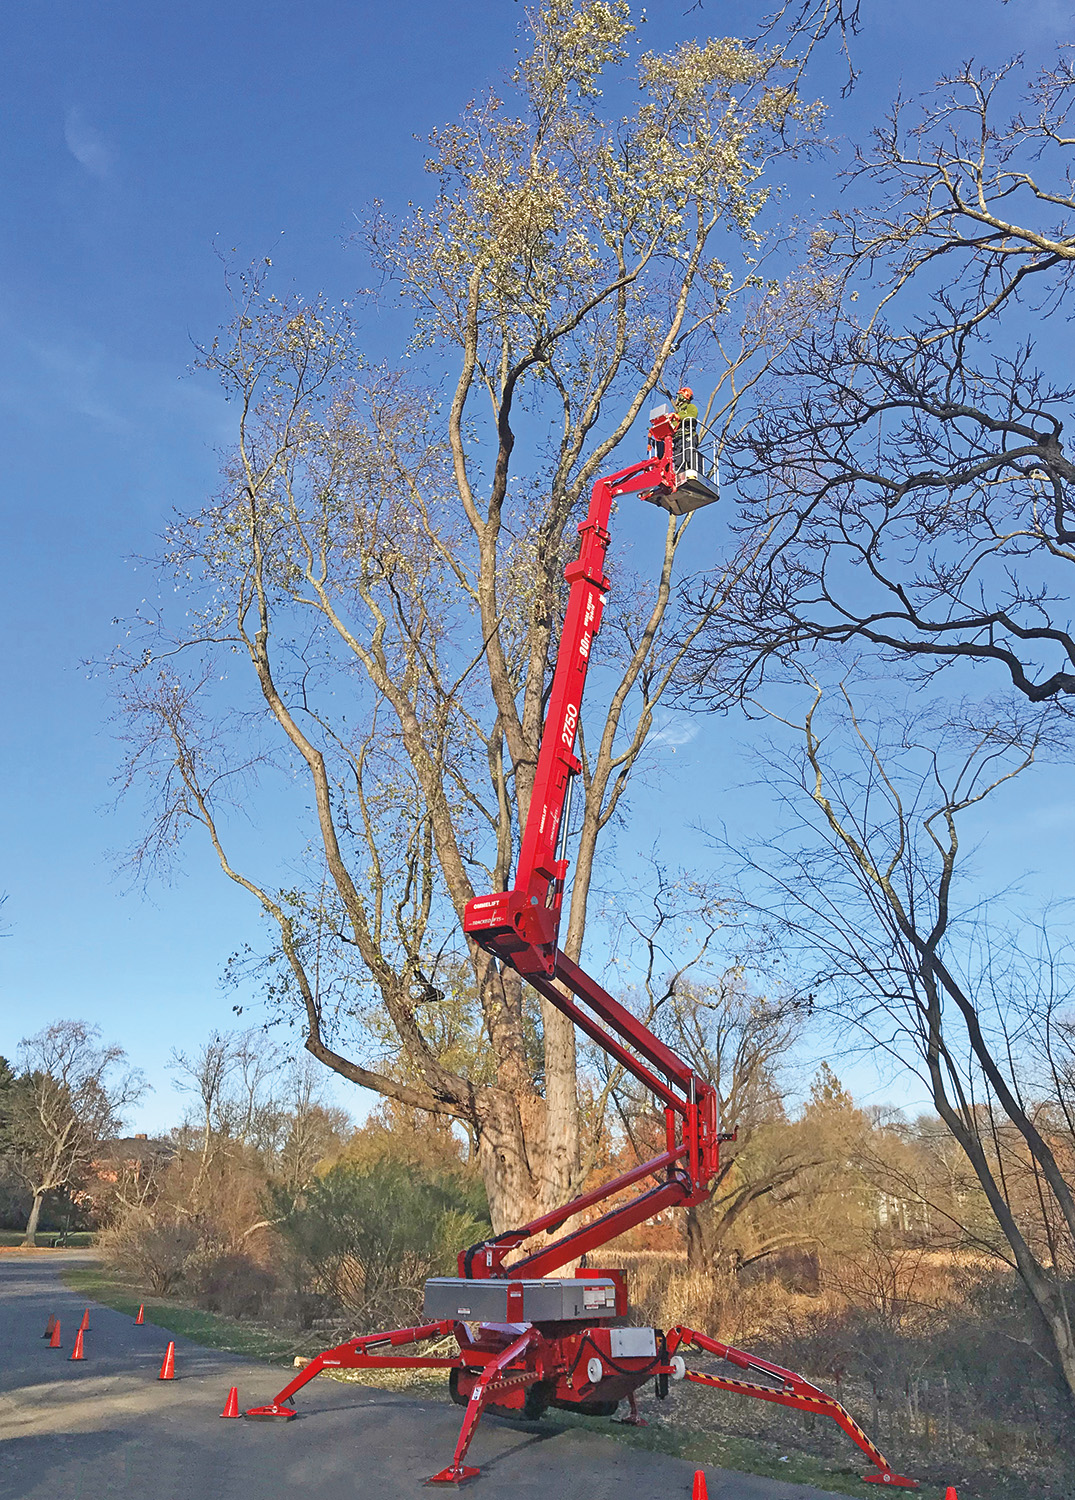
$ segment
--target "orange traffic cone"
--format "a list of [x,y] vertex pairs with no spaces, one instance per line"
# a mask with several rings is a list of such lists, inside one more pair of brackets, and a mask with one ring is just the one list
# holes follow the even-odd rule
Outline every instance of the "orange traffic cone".
[[86,1308],[83,1315],[79,1330],[81,1332],[89,1331],[89,1310]]
[[692,1500],[708,1500],[708,1496],[704,1470],[695,1471],[692,1489]]
[[46,1328],[42,1336],[43,1339],[47,1340],[51,1339],[57,1320],[55,1314],[50,1314],[46,1324]]
[[958,1500],[957,1493],[955,1487],[950,1486],[946,1488],[944,1500]]
[[48,1347],[53,1348],[61,1348],[61,1327],[60,1320],[56,1318],[53,1328]]
[[169,1341],[159,1376],[159,1380],[175,1380],[175,1346],[174,1341]]
[[221,1418],[239,1418],[241,1415],[238,1404],[238,1394],[236,1386],[230,1389],[224,1409],[221,1414]]
[[77,1331],[74,1347],[72,1353],[69,1358],[72,1360],[81,1360],[85,1358],[84,1351],[84,1333],[81,1327]]
[[135,1320],[136,1325],[144,1325],[144,1304],[140,1305],[138,1313]]

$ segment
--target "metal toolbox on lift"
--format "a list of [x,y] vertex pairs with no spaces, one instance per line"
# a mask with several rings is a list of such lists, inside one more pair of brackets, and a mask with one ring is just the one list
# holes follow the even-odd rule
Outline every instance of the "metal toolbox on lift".
[[443,1277],[431,1278],[425,1283],[424,1316],[429,1320],[449,1319],[493,1323],[531,1323],[610,1319],[616,1314],[616,1282],[609,1277],[595,1277],[591,1279],[561,1278],[514,1280],[504,1278],[476,1279]]

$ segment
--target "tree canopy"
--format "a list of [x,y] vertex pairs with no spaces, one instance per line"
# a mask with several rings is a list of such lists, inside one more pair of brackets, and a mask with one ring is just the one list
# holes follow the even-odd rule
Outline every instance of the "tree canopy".
[[[412,354],[420,353],[433,384],[364,363],[354,309],[272,292],[264,267],[233,276],[235,320],[202,357],[233,403],[237,436],[217,502],[176,518],[161,565],[188,612],[140,622],[135,650],[118,657],[131,779],[147,787],[155,808],[140,858],[166,854],[191,824],[208,834],[224,872],[257,899],[276,933],[275,999],[300,1021],[311,1053],[343,1076],[401,1102],[462,1120],[478,1142],[495,1225],[562,1201],[579,1169],[575,1045],[572,1025],[475,946],[464,952],[457,923],[472,894],[505,887],[529,801],[575,526],[594,478],[608,469],[652,393],[678,376],[699,339],[739,342],[713,406],[735,400],[735,374],[764,356],[780,291],[757,275],[761,215],[783,162],[813,145],[820,120],[781,49],[724,39],[639,56],[633,107],[618,117],[605,102],[626,93],[630,11],[624,0],[549,0],[529,15],[530,43],[502,93],[489,92],[431,140],[432,197],[398,221],[375,211],[361,238],[366,254],[414,313]],[[583,938],[598,838],[619,809],[686,641],[676,637],[673,577],[687,521],[668,520],[655,577],[617,580],[625,601],[598,659],[598,689],[582,729],[582,793],[564,948],[576,956]],[[236,859],[225,813],[229,797],[251,806],[274,771],[293,778],[313,807],[295,813],[288,877],[270,859]]]

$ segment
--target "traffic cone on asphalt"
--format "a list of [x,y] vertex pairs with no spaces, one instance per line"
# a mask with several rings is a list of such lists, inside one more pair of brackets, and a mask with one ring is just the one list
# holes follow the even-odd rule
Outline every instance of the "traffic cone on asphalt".
[[79,1332],[84,1332],[89,1330],[89,1310],[86,1308],[83,1315],[79,1330]]
[[141,1304],[135,1320],[135,1325],[144,1325],[144,1304]]
[[69,1357],[72,1360],[81,1360],[85,1358],[84,1351],[84,1330],[80,1327],[77,1332],[74,1347],[72,1353]]
[[55,1314],[50,1314],[46,1324],[46,1328],[42,1336],[43,1339],[47,1340],[51,1339],[57,1320]]
[[174,1341],[169,1341],[159,1376],[159,1380],[175,1380],[175,1346]]
[[692,1500],[708,1500],[708,1496],[704,1470],[695,1471],[692,1489]]
[[53,1328],[48,1348],[60,1348],[61,1328],[60,1320],[56,1318]]
[[241,1415],[238,1404],[238,1394],[236,1386],[230,1389],[224,1409],[221,1414],[221,1418],[239,1418]]

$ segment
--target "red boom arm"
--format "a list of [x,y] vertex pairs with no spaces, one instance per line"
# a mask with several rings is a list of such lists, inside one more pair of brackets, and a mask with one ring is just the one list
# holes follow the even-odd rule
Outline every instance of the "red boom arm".
[[[599,629],[609,584],[604,571],[611,503],[619,494],[640,493],[665,505],[679,484],[672,462],[673,422],[663,415],[651,427],[651,456],[645,461],[595,483],[586,519],[580,526],[579,557],[564,569],[570,592],[514,885],[509,891],[474,897],[465,909],[464,930],[469,937],[515,970],[660,1099],[665,1109],[667,1148],[659,1157],[544,1217],[462,1253],[459,1273],[470,1277],[544,1275],[670,1206],[703,1202],[719,1167],[720,1134],[714,1090],[644,1025],[556,947],[568,862],[563,856],[572,779],[582,768],[574,752],[582,698],[594,639]],[[525,1259],[505,1268],[502,1260],[534,1234],[557,1229],[571,1217],[651,1174],[663,1176],[658,1185]],[[676,514],[693,507],[666,504]],[[707,492],[698,504],[716,497]]]

